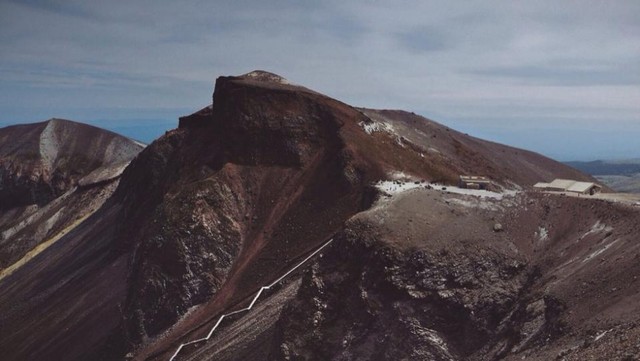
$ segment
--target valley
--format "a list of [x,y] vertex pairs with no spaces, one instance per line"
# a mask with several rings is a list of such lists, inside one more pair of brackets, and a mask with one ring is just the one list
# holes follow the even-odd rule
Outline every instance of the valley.
[[565,163],[588,174],[592,175],[602,183],[619,192],[628,193],[640,193],[640,161],[636,159],[618,160],[603,161],[581,162],[567,162]]

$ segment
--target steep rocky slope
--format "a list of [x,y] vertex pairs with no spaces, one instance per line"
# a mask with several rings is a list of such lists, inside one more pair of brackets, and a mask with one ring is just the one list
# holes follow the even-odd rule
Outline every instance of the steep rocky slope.
[[60,119],[52,119],[45,122],[0,128],[0,277],[4,277],[39,252],[60,234],[97,209],[115,190],[117,179],[126,165],[142,150],[143,146],[131,140],[111,132],[84,124]]
[[[452,336],[467,335],[469,340],[449,347],[453,355],[475,355],[498,338],[493,328],[518,302],[533,281],[526,252],[497,240],[481,246],[463,243],[442,248],[450,239],[431,240],[419,229],[414,234],[377,237],[386,232],[392,235],[399,226],[363,231],[364,246],[358,233],[374,210],[367,211],[378,197],[377,181],[404,178],[454,184],[461,173],[489,175],[499,189],[525,189],[538,181],[556,177],[591,178],[541,156],[469,137],[435,123],[404,112],[357,109],[265,72],[253,72],[241,77],[222,77],[217,80],[212,105],[181,119],[179,128],[166,134],[142,151],[124,171],[116,192],[96,212],[0,283],[4,291],[0,296],[0,351],[12,359],[168,359],[180,343],[204,335],[222,312],[244,305],[260,287],[272,281],[331,236],[340,233],[339,242],[328,251],[311,276],[292,276],[292,282],[270,296],[278,310],[288,310],[283,318],[275,311],[263,328],[256,328],[262,352],[246,347],[231,355],[253,359],[294,357],[313,358],[319,347],[331,346],[348,335],[345,324],[318,323],[331,338],[300,332],[309,320],[306,305],[319,302],[334,306],[320,318],[352,317],[355,322],[378,322],[372,332],[382,332],[386,323],[399,334],[390,336],[387,345],[407,334],[406,343],[429,340],[431,330],[413,340],[412,327],[393,323],[403,311],[384,312],[389,304],[407,301],[407,307],[421,307],[420,297],[439,288],[437,280],[414,286],[387,285],[385,267],[396,267],[398,281],[407,285],[420,282],[413,274],[439,260],[442,249],[451,254],[433,274],[444,278],[451,263],[462,264],[460,272],[467,274],[474,289],[468,292],[472,310],[480,314],[470,322],[458,313],[462,301],[441,302],[423,306],[446,314],[432,323],[445,327],[453,318],[454,324],[468,329]],[[382,309],[369,310],[376,301],[362,303],[351,287],[363,281],[361,293],[379,294]],[[450,217],[464,224],[466,215],[479,226],[495,215],[459,211]],[[314,294],[314,278],[333,288],[321,297]],[[368,345],[352,350],[344,359],[366,358]],[[398,207],[399,222],[406,225],[411,218]],[[413,301],[406,299],[405,292],[412,287],[419,292]],[[491,270],[490,274],[469,275],[476,270]],[[435,212],[451,211],[433,203]],[[496,287],[485,291],[480,286],[491,283]],[[393,249],[388,255],[376,249]],[[481,235],[494,235],[490,228]],[[205,352],[200,357],[218,357]],[[493,348],[481,352],[491,356]],[[423,255],[413,262],[414,253]],[[343,301],[354,307],[339,306]],[[393,247],[379,245],[390,241]]]
[[16,207],[34,204],[43,205],[75,186],[80,179],[99,168],[120,166],[127,163],[142,149],[141,145],[129,139],[108,131],[84,124],[61,119],[52,119],[39,123],[12,126],[0,129],[0,212]]
[[[299,293],[283,311],[271,360],[327,359],[338,360],[374,359],[379,360],[546,360],[555,359],[578,360],[590,359],[633,360],[640,350],[637,340],[640,305],[638,283],[640,249],[637,238],[640,209],[587,199],[572,199],[551,195],[523,194],[498,201],[418,189],[379,202],[374,208],[351,219],[333,246],[303,279]],[[502,232],[493,230],[496,223],[502,224]]]
[[542,180],[550,181],[556,178],[561,178],[591,181],[595,180],[581,172],[533,152],[479,139],[462,133],[415,114],[404,111],[360,109],[372,121],[364,126],[369,133],[383,132],[394,136],[400,146],[413,149],[430,163],[439,163],[445,165],[454,178],[461,174],[485,176],[509,188],[520,185],[524,187],[530,186]]
[[[445,153],[453,139],[466,142],[462,147],[487,163],[496,164],[495,151],[516,153],[514,149],[470,138],[433,122],[418,129],[425,137],[440,136],[438,153],[421,151],[429,145],[409,131],[414,123],[427,120],[417,117],[382,120],[396,123],[396,129],[405,123],[407,137],[392,131],[369,131],[383,121],[368,116],[374,111],[354,108],[303,88],[276,81],[262,82],[247,76],[239,78],[220,78],[217,83],[212,106],[181,120],[181,127],[173,136],[180,137],[182,159],[191,159],[190,169],[196,168],[205,153],[207,158],[196,179],[212,174],[217,182],[223,175],[225,184],[234,184],[226,199],[236,202],[222,208],[231,219],[228,224],[250,225],[261,233],[258,237],[242,229],[234,235],[224,224],[216,227],[220,241],[204,252],[220,252],[220,244],[237,264],[211,261],[229,268],[215,271],[221,275],[206,292],[211,299],[182,320],[167,337],[140,352],[137,357],[168,357],[167,342],[192,329],[191,337],[205,334],[209,323],[216,322],[211,316],[243,300],[285,269],[289,261],[315,246],[341,228],[344,221],[352,215],[368,207],[375,192],[370,186],[380,179],[391,179],[405,173],[421,179],[451,183],[455,183],[459,174],[474,170],[487,174],[487,169],[472,168],[473,162],[453,152]],[[582,179],[590,178],[562,165],[540,156],[524,152],[528,155],[518,163],[518,157],[512,154],[510,162],[491,174],[495,182],[505,188],[526,187],[547,176],[573,175]],[[189,243],[195,236],[205,246],[207,237],[193,233],[172,238],[180,244],[172,248],[190,250]],[[178,309],[186,310],[193,301],[184,296],[177,305],[171,302],[167,309],[174,313],[165,322],[170,325],[179,315]],[[182,274],[187,275],[189,269],[201,266],[201,259],[179,252],[181,258],[200,263],[190,266],[184,261]],[[256,210],[287,212],[279,222],[272,216],[255,216]],[[186,198],[194,189],[180,194],[176,204],[198,204],[192,199]],[[520,172],[516,169],[528,166],[545,169],[547,174],[537,175],[534,171]],[[141,283],[155,283],[150,272],[142,270]],[[159,221],[167,231],[169,223],[177,229],[184,226],[183,222]],[[159,256],[157,261],[145,264],[150,269],[159,270],[161,261]],[[191,179],[182,171],[170,171],[163,174],[175,174],[182,179]],[[290,183],[287,169],[303,179]],[[194,272],[193,276],[199,283],[207,273]],[[275,176],[266,179],[263,174],[267,171]],[[406,115],[401,112],[382,112],[393,115]],[[150,308],[139,304],[140,313]],[[151,249],[145,252],[167,253]],[[193,182],[200,187],[212,187]],[[242,248],[231,248],[240,243]]]

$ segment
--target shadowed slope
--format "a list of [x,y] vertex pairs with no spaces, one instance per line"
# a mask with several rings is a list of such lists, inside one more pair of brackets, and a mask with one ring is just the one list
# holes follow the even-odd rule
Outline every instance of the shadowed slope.
[[[22,264],[34,254],[24,258],[27,252],[42,251],[33,249],[46,240],[55,239],[57,234],[81,218],[95,211],[111,194],[117,184],[109,184],[118,178],[127,164],[143,147],[134,141],[111,132],[83,124],[61,119],[52,119],[46,122],[13,126],[0,129],[0,270],[15,265],[19,260]],[[6,269],[0,275],[6,275]]]
[[43,205],[70,189],[84,176],[99,168],[116,166],[128,163],[142,148],[140,144],[112,132],[84,124],[62,119],[52,119],[45,122],[12,126],[0,129],[0,212],[16,207],[34,204]]
[[102,344],[120,317],[117,307],[124,293],[124,284],[116,281],[123,279],[126,259],[115,260],[108,249],[114,230],[116,208],[102,206],[118,186],[118,179],[124,167],[144,146],[117,134],[79,123],[57,119],[44,122],[0,129],[0,268],[0,325],[0,348],[3,358],[16,360],[61,359],[82,359],[88,350]]
[[[539,177],[562,174],[569,169],[541,157],[519,158],[516,154],[503,164],[499,158],[492,160],[493,145],[458,134],[447,139],[445,127],[421,128],[417,119],[400,120],[408,132],[412,129],[444,139],[435,152],[416,135],[402,135],[366,130],[377,119],[371,111],[357,109],[264,72],[254,72],[242,77],[222,77],[217,80],[212,105],[180,120],[180,126],[144,149],[125,170],[115,194],[94,214],[1,283],[8,291],[0,296],[1,310],[11,309],[3,319],[3,340],[0,349],[13,359],[122,359],[126,355],[138,359],[168,358],[180,342],[205,335],[217,316],[233,305],[239,305],[341,229],[347,219],[370,207],[377,195],[373,183],[403,174],[420,179],[454,183],[461,172],[489,173],[502,187],[527,187],[537,169],[547,171]],[[529,163],[535,164],[524,178],[516,175]],[[25,303],[19,312],[10,307],[14,299]],[[45,309],[50,318],[38,316],[39,309]],[[58,157],[50,156],[52,165]]]

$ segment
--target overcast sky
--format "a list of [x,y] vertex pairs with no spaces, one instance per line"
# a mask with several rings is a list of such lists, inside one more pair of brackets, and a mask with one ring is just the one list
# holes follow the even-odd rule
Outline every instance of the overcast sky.
[[292,81],[357,106],[406,109],[473,135],[537,151],[560,160],[640,157],[640,49],[640,1],[400,1],[264,1],[172,1],[0,0],[0,126],[60,117],[97,124],[148,140],[166,128],[176,127],[178,116],[186,115],[209,103],[215,78],[221,75],[238,75],[256,69],[272,71]]

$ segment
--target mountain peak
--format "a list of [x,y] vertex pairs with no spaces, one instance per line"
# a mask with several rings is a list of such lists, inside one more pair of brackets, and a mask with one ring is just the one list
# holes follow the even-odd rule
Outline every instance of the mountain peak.
[[[64,193],[79,183],[80,179],[99,169],[109,170],[108,174],[113,174],[110,168],[118,169],[136,156],[144,147],[131,140],[112,132],[86,124],[64,119],[52,118],[43,122],[11,126],[0,129],[0,192],[0,210],[31,204],[43,205]],[[104,179],[96,173],[92,179]]]
[[279,75],[269,72],[261,70],[255,70],[248,73],[242,75],[239,77],[249,80],[254,80],[264,82],[271,82],[283,84],[290,84],[287,79]]
[[[562,178],[593,181],[589,177],[540,155],[474,138],[409,112],[357,108],[259,70],[241,76],[218,77],[211,105],[180,119],[180,129],[165,134],[138,154],[105,196],[100,198],[101,187],[121,173],[120,162],[109,161],[133,146],[109,145],[103,132],[91,142],[89,131],[70,131],[60,124],[39,124],[32,129],[0,129],[0,148],[21,145],[12,155],[22,170],[31,158],[33,168],[48,177],[42,182],[14,182],[26,198],[68,179],[53,195],[37,219],[7,241],[0,225],[0,261],[12,266],[43,242],[57,242],[0,282],[1,350],[5,359],[113,359],[166,360],[171,358],[255,360],[297,358],[315,355],[327,360],[347,357],[400,359],[423,355],[446,361],[457,358],[499,360],[507,352],[535,352],[549,341],[549,351],[541,359],[555,358],[559,349],[573,350],[574,338],[589,338],[593,331],[613,328],[607,317],[588,326],[594,305],[616,300],[637,306],[640,293],[627,288],[640,267],[628,250],[636,246],[633,229],[624,224],[631,211],[581,199],[527,191],[534,182]],[[488,197],[473,190],[453,190],[461,175],[488,176],[497,191]],[[309,272],[297,268],[335,236],[335,242],[313,261]],[[53,238],[43,236],[23,247],[26,231],[33,240],[60,219]],[[43,308],[48,315],[79,313],[96,317],[41,317]],[[619,314],[640,314],[627,306],[603,311]],[[6,204],[0,188],[0,224],[12,225],[1,211]],[[234,337],[232,355],[219,346],[227,341]],[[619,334],[614,330],[598,343],[598,347]],[[551,343],[573,327],[563,343]],[[241,311],[257,306],[245,319]],[[629,224],[640,224],[637,211]],[[61,213],[80,204],[76,213]],[[216,330],[222,319],[232,323]],[[613,271],[601,277],[603,266]],[[12,205],[28,207],[33,201]],[[373,349],[369,340],[380,340]]]
[[44,122],[50,123],[48,122],[61,122],[78,123],[67,119],[61,118],[53,117],[49,119]]

